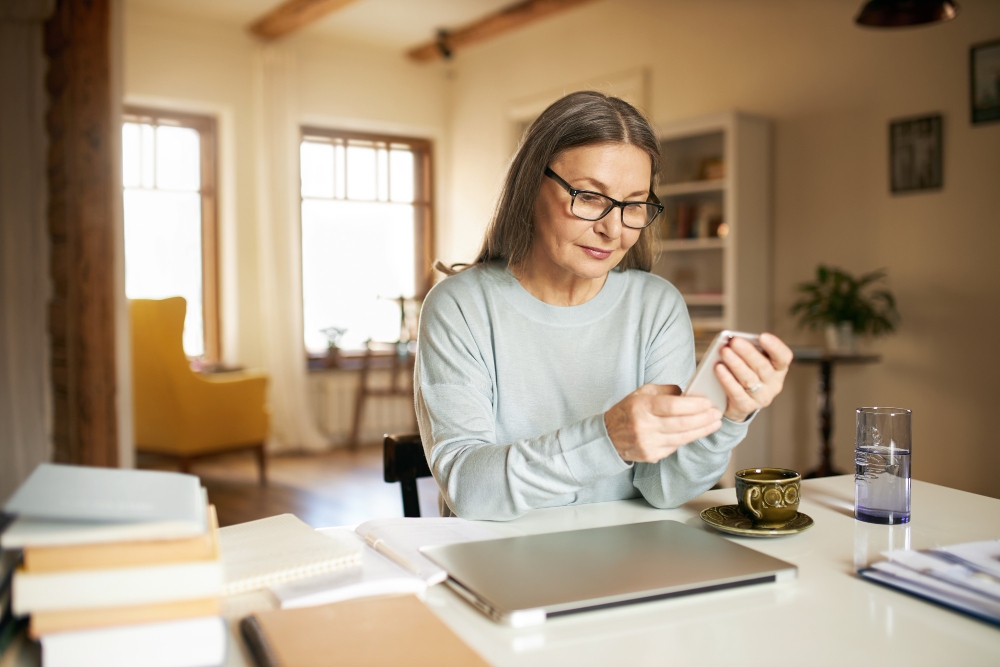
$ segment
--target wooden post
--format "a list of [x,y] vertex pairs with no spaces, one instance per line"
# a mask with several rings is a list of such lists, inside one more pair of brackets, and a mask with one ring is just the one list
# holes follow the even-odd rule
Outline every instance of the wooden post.
[[121,130],[112,126],[110,26],[111,15],[110,0],[60,0],[45,27],[45,50],[50,62],[45,84],[49,95],[48,130],[49,231],[51,242],[51,272],[53,292],[49,313],[51,344],[55,461],[112,467],[118,464],[116,410],[114,196],[121,196],[120,184],[113,183],[113,133]]

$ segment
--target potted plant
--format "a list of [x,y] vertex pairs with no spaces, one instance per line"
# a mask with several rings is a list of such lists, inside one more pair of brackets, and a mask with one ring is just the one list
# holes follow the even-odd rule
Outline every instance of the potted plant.
[[878,289],[876,284],[885,278],[885,270],[879,269],[856,278],[843,270],[820,265],[817,269],[815,281],[801,283],[797,288],[802,297],[791,306],[791,314],[798,315],[800,326],[816,329],[823,327],[825,331],[827,350],[833,352],[854,352],[854,334],[877,336],[893,332],[899,320],[895,297],[885,288]]

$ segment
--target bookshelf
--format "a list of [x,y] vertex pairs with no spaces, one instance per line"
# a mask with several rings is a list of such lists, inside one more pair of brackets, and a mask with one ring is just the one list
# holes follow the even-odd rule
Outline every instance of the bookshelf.
[[[717,333],[723,329],[760,332],[770,328],[770,277],[771,225],[770,122],[763,118],[737,112],[729,112],[658,125],[663,162],[656,192],[665,208],[656,228],[658,255],[652,271],[672,282],[685,297],[695,335],[696,355],[699,359]],[[734,469],[767,464],[767,415],[758,415],[746,441],[734,452]]]

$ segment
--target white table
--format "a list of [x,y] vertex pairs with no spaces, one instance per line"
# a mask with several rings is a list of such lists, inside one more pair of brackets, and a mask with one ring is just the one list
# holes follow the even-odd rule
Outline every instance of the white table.
[[[853,476],[804,480],[800,510],[814,518],[815,526],[800,535],[768,539],[728,538],[799,566],[799,577],[795,582],[747,587],[560,617],[533,628],[514,629],[496,625],[440,584],[427,592],[427,605],[467,643],[490,662],[499,665],[769,665],[1000,665],[1000,629],[932,604],[860,579],[854,572],[890,548],[924,548],[961,542],[1000,538],[1000,501],[914,480],[911,523],[903,526],[879,526],[853,520]],[[702,508],[736,502],[733,488],[710,491],[674,510],[657,510],[640,500],[624,501],[538,510],[511,522],[483,524],[501,535],[510,536],[666,519],[673,519],[709,530],[698,517]],[[231,647],[231,665],[247,664],[242,645]],[[769,621],[780,624],[780,640],[765,641]]]
[[[795,582],[747,587],[555,618],[540,626],[516,630],[495,624],[441,585],[428,590],[426,603],[458,635],[491,663],[501,665],[769,665],[1000,665],[1000,629],[949,610],[858,578],[853,572],[891,548],[921,548],[1000,537],[1000,501],[914,480],[911,524],[891,527],[856,522],[853,517],[853,476],[804,480],[800,510],[814,518],[815,526],[800,535],[767,539],[735,538],[729,539],[799,566],[799,577]],[[672,518],[705,529],[698,515],[703,508],[735,502],[733,489],[710,491],[674,510],[657,510],[638,500],[538,510],[512,522],[484,524],[501,535],[521,535]],[[226,611],[234,631],[227,666],[252,665],[234,627],[239,617],[271,605],[266,592],[227,601]],[[766,641],[767,623],[780,623],[780,639]]]

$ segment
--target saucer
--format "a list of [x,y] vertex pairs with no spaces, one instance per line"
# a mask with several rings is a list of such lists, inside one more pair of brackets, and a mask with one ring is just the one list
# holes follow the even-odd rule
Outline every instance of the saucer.
[[812,518],[805,514],[798,512],[794,518],[780,527],[776,528],[755,528],[751,520],[740,512],[737,504],[711,507],[702,511],[700,516],[703,521],[714,528],[730,534],[751,537],[774,537],[799,533],[813,526],[814,522]]

